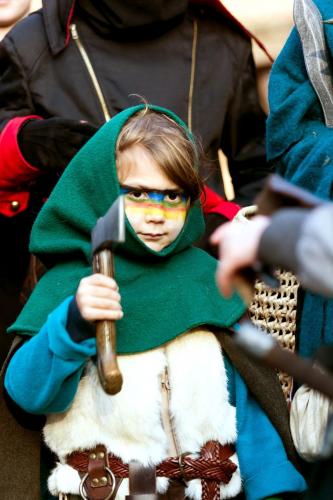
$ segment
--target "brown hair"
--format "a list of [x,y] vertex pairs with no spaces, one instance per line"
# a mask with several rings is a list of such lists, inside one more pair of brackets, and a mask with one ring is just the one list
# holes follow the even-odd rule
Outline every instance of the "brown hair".
[[165,114],[154,112],[147,107],[129,119],[122,129],[119,135],[116,148],[117,156],[117,164],[119,167],[120,155],[119,154],[134,145],[141,145],[146,149],[169,179],[179,186],[190,198],[192,203],[199,198],[203,187],[199,174],[199,163],[200,159],[199,154],[200,149],[186,134],[183,128]]

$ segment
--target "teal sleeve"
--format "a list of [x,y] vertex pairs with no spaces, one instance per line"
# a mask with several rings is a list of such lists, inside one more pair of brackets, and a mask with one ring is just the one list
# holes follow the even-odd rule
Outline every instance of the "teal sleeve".
[[[322,107],[314,88],[308,76],[301,42],[298,31],[294,28],[272,68],[269,81],[269,105],[270,111],[267,123],[266,137],[267,157],[270,162],[274,162],[275,171],[290,182],[326,200],[332,200],[333,186],[333,136],[331,127],[326,126]],[[304,296],[298,326],[300,332],[298,350],[303,357],[312,357],[320,345],[333,343],[333,301],[308,291]],[[332,12],[332,2],[328,0],[314,0],[324,19],[330,19]],[[325,36],[330,36],[328,62],[332,59],[332,26],[323,24]],[[330,69],[326,76],[331,78]]]
[[10,397],[27,412],[37,414],[46,414],[64,411],[69,407],[75,395],[82,372],[87,361],[96,354],[96,342],[94,337],[79,343],[74,342],[70,337],[66,329],[68,309],[72,296],[65,301],[49,315],[46,322],[38,334],[29,340],[15,353],[8,366],[5,378],[5,387]]
[[331,129],[325,125],[321,105],[316,93],[308,77],[300,38],[296,28],[294,28],[273,66],[270,76],[269,89],[269,97],[270,113],[267,121],[266,142],[268,160],[275,162],[275,169],[281,176],[327,200],[331,199],[333,175],[332,163],[333,147],[333,140]]
[[300,492],[306,490],[306,482],[288,459],[280,437],[267,416],[252,397],[239,373],[235,370],[227,359],[226,363],[228,375],[231,402],[236,405],[237,425],[237,438],[236,447],[244,491],[247,500],[256,500],[278,496],[285,492]]

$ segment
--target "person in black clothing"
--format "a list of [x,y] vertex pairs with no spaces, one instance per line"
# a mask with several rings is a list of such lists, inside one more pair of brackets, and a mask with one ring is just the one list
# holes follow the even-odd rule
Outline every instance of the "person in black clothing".
[[[238,203],[249,204],[269,170],[265,159],[264,144],[265,116],[259,105],[250,37],[217,0],[197,2],[183,0],[128,2],[117,0],[46,0],[42,9],[21,22],[5,38],[0,46],[0,222],[3,243],[0,256],[3,306],[8,311],[9,290],[15,301],[25,275],[28,261],[28,241],[31,225],[42,204],[69,161],[95,131],[112,116],[130,105],[136,104],[141,96],[178,114],[202,141],[205,152],[212,163],[211,174],[204,172],[205,182],[219,193],[223,192],[218,163],[218,148],[227,155]],[[225,220],[224,207],[209,206],[210,217]]]
[[[6,325],[14,318],[18,311],[19,304],[15,298],[17,295],[17,289],[16,282],[26,265],[26,261],[20,262],[19,259],[12,272],[11,279],[6,279],[6,275],[2,268],[6,269],[7,264],[7,260],[11,255],[15,244],[9,245],[4,241],[7,249],[1,252],[1,258],[4,251],[5,263],[1,266],[0,279],[0,305],[5,307],[0,307],[1,312],[0,317],[0,331],[3,331]],[[0,39],[1,41],[13,26],[31,11],[36,9],[35,3],[30,0],[13,0],[0,3]],[[0,219],[4,221],[1,227],[3,238],[14,242],[15,234],[8,234],[6,228],[5,219],[1,219],[1,214]],[[2,341],[6,343],[10,342],[10,339],[4,340],[1,335],[0,342],[2,346]],[[2,359],[2,353],[0,348],[0,362]],[[4,348],[4,353],[7,351]]]

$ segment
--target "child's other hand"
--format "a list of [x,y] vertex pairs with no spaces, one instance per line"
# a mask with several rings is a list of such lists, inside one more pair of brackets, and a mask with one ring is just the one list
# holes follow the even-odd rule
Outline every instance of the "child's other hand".
[[86,321],[107,320],[118,320],[122,318],[123,314],[120,302],[121,299],[118,286],[114,279],[100,274],[93,274],[93,275],[83,278],[80,282],[76,295],[76,299],[77,305],[82,316]]

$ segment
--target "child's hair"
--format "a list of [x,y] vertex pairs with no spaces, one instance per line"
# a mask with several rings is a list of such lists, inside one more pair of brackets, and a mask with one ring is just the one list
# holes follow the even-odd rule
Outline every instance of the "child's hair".
[[190,198],[192,203],[200,196],[203,186],[199,173],[200,149],[186,134],[182,127],[164,114],[155,112],[146,107],[145,109],[130,118],[121,131],[118,138],[116,147],[117,159],[117,165],[121,164],[121,155],[118,154],[135,145],[141,145],[147,150],[169,179],[179,186]]

